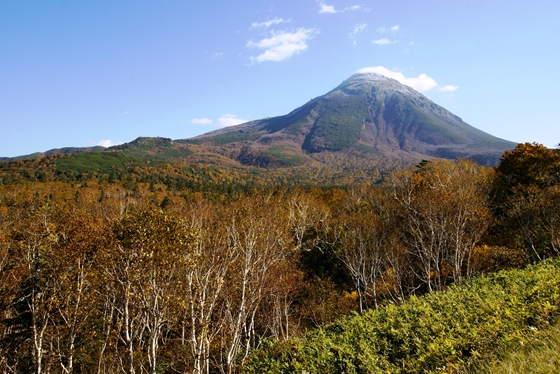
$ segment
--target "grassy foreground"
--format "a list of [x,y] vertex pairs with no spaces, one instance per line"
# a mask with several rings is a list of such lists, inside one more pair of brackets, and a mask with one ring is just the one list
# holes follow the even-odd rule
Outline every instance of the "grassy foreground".
[[[401,373],[469,372],[477,370],[492,370],[491,366],[500,362],[505,355],[500,353],[538,341],[535,337],[538,331],[548,328],[558,318],[560,303],[560,262],[558,258],[519,270],[503,271],[476,279],[466,285],[450,287],[447,291],[411,298],[399,306],[391,305],[359,315],[350,316],[337,323],[312,332],[303,337],[283,342],[268,341],[252,354],[244,369],[246,373]],[[485,373],[504,373],[509,371],[477,371]],[[526,360],[520,351],[518,360]],[[522,368],[515,372],[528,372]]]
[[468,373],[479,374],[516,374],[520,373],[529,374],[541,374],[560,373],[560,322],[555,325],[545,330],[539,330],[527,337],[526,341],[522,341],[515,346],[500,347],[497,351],[495,356],[486,360],[480,362]]

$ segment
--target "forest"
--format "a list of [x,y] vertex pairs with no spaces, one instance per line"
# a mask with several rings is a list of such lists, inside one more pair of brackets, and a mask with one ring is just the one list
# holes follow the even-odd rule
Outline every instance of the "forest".
[[[254,352],[273,341],[289,341],[353,315],[362,315],[389,305],[397,306],[425,294],[436,295],[481,275],[541,262],[560,255],[560,148],[549,149],[539,144],[524,143],[504,154],[499,165],[491,169],[469,160],[426,160],[413,167],[396,170],[368,183],[362,180],[341,186],[282,184],[276,171],[274,184],[256,176],[250,181],[236,181],[234,176],[192,169],[187,173],[166,165],[169,175],[150,178],[146,168],[135,174],[108,174],[76,177],[69,171],[56,176],[45,168],[26,169],[22,162],[0,167],[0,371],[10,373],[236,373],[256,367]],[[195,174],[199,180],[185,182]],[[47,165],[48,159],[32,165]]]

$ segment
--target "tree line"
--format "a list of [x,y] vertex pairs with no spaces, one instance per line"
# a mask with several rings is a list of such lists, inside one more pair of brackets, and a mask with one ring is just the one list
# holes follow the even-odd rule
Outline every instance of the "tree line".
[[252,350],[266,338],[285,340],[354,312],[362,312],[389,302],[400,303],[410,295],[442,290],[452,283],[459,284],[477,274],[521,265],[557,255],[560,250],[560,151],[535,144],[520,144],[515,150],[506,152],[497,168],[486,168],[468,160],[432,160],[387,175],[381,184],[356,184],[346,189],[265,187],[226,196],[169,188],[163,183],[110,183],[106,181],[22,183],[0,185],[0,368],[7,373],[109,373],[240,372]]

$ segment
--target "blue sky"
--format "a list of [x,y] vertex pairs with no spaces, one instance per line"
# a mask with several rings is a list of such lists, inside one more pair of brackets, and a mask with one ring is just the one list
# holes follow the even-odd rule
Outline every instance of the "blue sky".
[[8,157],[69,146],[111,145],[130,141],[139,136],[157,136],[182,139],[244,121],[285,114],[313,98],[329,91],[360,69],[372,67],[410,84],[470,124],[496,136],[517,142],[537,142],[553,147],[560,142],[560,2],[556,0],[382,0],[182,1],[107,0],[91,1],[54,0],[46,1],[0,1],[0,156]]

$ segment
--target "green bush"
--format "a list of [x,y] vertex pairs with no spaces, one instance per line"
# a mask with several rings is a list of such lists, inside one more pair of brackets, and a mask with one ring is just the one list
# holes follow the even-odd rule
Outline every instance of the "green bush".
[[391,305],[359,315],[350,316],[337,323],[312,332],[303,337],[283,342],[265,341],[259,350],[253,352],[244,369],[246,373],[415,373],[450,372],[468,365],[499,345],[522,339],[529,331],[548,325],[559,313],[560,299],[560,261],[556,259],[520,270],[503,271],[477,279],[460,287],[452,286],[447,291],[411,298],[399,306]]

